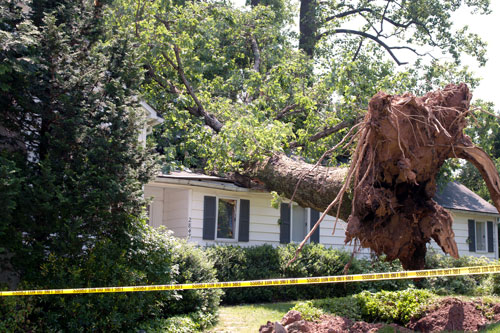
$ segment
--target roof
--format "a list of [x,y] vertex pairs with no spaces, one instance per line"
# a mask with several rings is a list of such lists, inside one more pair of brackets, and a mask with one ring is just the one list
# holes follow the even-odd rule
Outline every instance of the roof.
[[496,208],[485,200],[462,184],[455,182],[449,182],[443,188],[438,190],[434,198],[436,202],[445,208],[466,211],[493,214],[499,214]]
[[[499,214],[496,208],[485,200],[462,184],[455,182],[449,182],[442,189],[438,190],[434,198],[436,202],[445,208],[473,212],[492,214]],[[222,188],[235,191],[247,191],[251,190],[244,187],[230,179],[187,171],[176,171],[169,174],[162,174],[158,176],[157,181],[171,183],[171,180],[185,185],[189,185],[218,188]]]
[[153,126],[157,125],[163,122],[164,121],[163,117],[156,112],[150,105],[143,100],[140,100],[139,104],[147,111],[147,121],[148,125]]
[[249,188],[241,185],[230,179],[186,171],[176,171],[168,174],[161,174],[156,177],[154,183],[159,185],[164,184],[174,184],[178,185],[203,187],[217,189],[239,192],[263,192],[259,189]]
[[162,174],[158,176],[163,178],[182,179],[190,180],[207,181],[213,181],[230,183],[234,183],[232,180],[225,178],[215,176],[211,176],[199,173],[192,172],[188,171],[175,171],[168,174]]

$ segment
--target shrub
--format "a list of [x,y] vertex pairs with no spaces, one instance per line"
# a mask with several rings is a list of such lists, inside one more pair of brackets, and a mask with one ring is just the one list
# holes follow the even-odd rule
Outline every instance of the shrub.
[[[351,259],[351,253],[337,249],[327,248],[321,244],[307,244],[296,261],[288,265],[297,250],[297,244],[289,244],[285,246],[275,247],[268,245],[246,247],[221,245],[208,247],[206,251],[207,255],[214,263],[219,281],[232,281],[295,277],[309,277],[339,275],[344,274],[344,267],[351,261],[349,274],[402,270],[401,265],[398,261],[390,263],[379,260]],[[404,280],[384,281],[356,283],[316,284],[307,285],[228,289],[223,297],[223,303],[230,304],[261,302],[268,302],[280,300],[287,300],[308,299],[316,297],[340,297],[353,294],[365,289],[376,291],[381,289],[394,290],[404,289],[411,285],[411,281]]]
[[291,310],[293,310],[297,311],[301,313],[302,319],[309,321],[313,321],[317,319],[323,314],[323,310],[315,306],[314,306],[312,301],[307,301],[303,302],[300,302],[295,305]]
[[[201,283],[218,282],[215,269],[212,262],[206,259],[206,254],[198,247],[182,239],[175,238],[173,242],[173,263],[177,270],[175,277],[175,283]],[[191,313],[191,317],[201,330],[215,324],[217,317],[216,315],[220,301],[221,296],[223,293],[221,289],[201,289],[199,290],[184,290],[179,292],[180,299],[174,302],[168,302],[165,306],[164,313],[173,314],[182,314]]]
[[360,305],[363,319],[367,321],[384,321],[390,323],[395,322],[405,324],[413,317],[421,315],[429,300],[435,295],[429,291],[410,288],[402,291],[381,291],[376,293],[372,293],[368,291],[361,292],[355,296]]
[[[270,245],[257,246],[244,248],[239,246],[214,246],[206,248],[206,255],[213,261],[217,274],[218,281],[228,281],[251,280],[276,278],[280,277],[279,269],[280,263],[277,250]],[[264,288],[244,288],[226,289],[223,298],[224,302],[230,304],[260,302],[270,302],[276,299],[276,287],[268,287]]]
[[[305,246],[297,260],[289,265],[288,264],[295,255],[298,245],[296,244],[287,244],[289,245],[277,248],[280,258],[280,275],[284,277],[308,277],[325,276],[342,275],[345,267],[351,258],[351,254],[345,251],[336,249],[328,248],[321,244],[309,244]],[[324,297],[336,297],[343,296],[357,292],[359,287],[352,283],[332,283],[327,284],[313,284],[298,286],[284,286],[277,289],[279,298],[288,300],[293,299],[308,299],[319,296]],[[351,264],[350,273],[354,274],[360,272],[359,262],[357,259],[353,259]]]
[[314,306],[323,310],[323,311],[337,316],[349,318],[356,321],[363,320],[361,308],[360,304],[358,300],[355,296],[347,296],[343,297],[320,299],[314,300],[312,301]]
[[[106,239],[96,241],[92,247],[83,251],[78,258],[49,256],[41,268],[39,280],[21,284],[22,289],[117,286],[164,284],[215,280],[215,273],[211,264],[203,260],[202,250],[175,238],[169,233],[159,232],[148,227],[144,227],[131,238],[129,248],[124,248]],[[201,329],[214,322],[221,291],[214,291],[193,291],[181,293],[176,291],[89,294],[35,296],[31,298],[16,298],[10,303],[2,301],[0,311],[23,311],[23,318],[10,324],[5,331],[16,331],[16,326],[38,331],[59,331],[76,332],[99,331],[131,331],[146,323],[153,326],[157,320],[160,324],[173,315],[191,312],[190,319]]]
[[[479,275],[452,276],[446,277],[434,277],[425,279],[420,282],[420,287],[431,290],[437,294],[442,295],[451,295],[455,294],[464,295],[474,295],[478,296],[491,294],[494,290],[494,284],[492,279],[497,278],[487,274]],[[435,250],[430,250],[426,257],[426,269],[434,269],[460,267],[488,265],[492,263],[488,258],[484,257],[462,256],[457,259],[437,253]]]
[[[387,256],[383,255],[379,257],[374,257],[370,260],[364,259],[359,260],[360,269],[359,273],[368,273],[391,272],[404,271],[403,267],[398,259],[390,262],[385,260]],[[373,292],[382,290],[391,291],[402,290],[413,287],[413,281],[408,279],[399,279],[395,280],[391,280],[371,281],[358,283],[358,285],[361,290],[367,290]]]
[[159,319],[146,324],[141,325],[140,328],[142,330],[149,333],[190,333],[195,332],[199,330],[199,326],[195,323],[191,317],[187,315],[178,315],[169,318],[163,319]]

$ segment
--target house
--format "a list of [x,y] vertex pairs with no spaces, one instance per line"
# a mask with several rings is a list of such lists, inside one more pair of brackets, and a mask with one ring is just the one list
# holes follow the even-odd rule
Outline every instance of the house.
[[[500,215],[496,208],[463,185],[455,182],[450,182],[443,188],[437,192],[434,198],[438,203],[450,212],[453,218],[453,228],[460,255],[484,256],[493,259],[499,259],[499,247],[498,242],[500,230],[499,227]],[[431,247],[438,247],[436,243],[432,242]]]
[[[271,207],[272,195],[265,191],[243,187],[228,179],[187,172],[176,172],[168,175],[158,175],[156,179],[145,186],[145,196],[151,199],[149,210],[150,224],[155,227],[164,226],[173,231],[175,236],[186,238],[201,245],[222,244],[236,244],[244,246],[267,244],[277,245],[302,241],[319,216],[320,212],[294,204],[282,203],[279,209]],[[434,199],[450,211],[454,219],[454,229],[460,255],[486,256],[490,258],[498,258],[498,226],[500,215],[493,206],[462,185],[450,182]],[[341,248],[349,251],[353,251],[353,245],[344,245],[346,223],[339,219],[333,235],[335,217],[327,216],[309,242],[318,242],[330,247]],[[370,253],[368,249],[361,249],[358,253],[365,256]],[[436,243],[431,243],[429,247],[438,247]]]

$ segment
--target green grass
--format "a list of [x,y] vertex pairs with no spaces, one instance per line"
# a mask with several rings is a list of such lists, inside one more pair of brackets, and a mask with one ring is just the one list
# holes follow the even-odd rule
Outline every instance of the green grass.
[[241,305],[235,306],[225,306],[220,308],[219,313],[219,323],[207,332],[228,333],[236,332],[247,333],[251,332],[253,333],[258,332],[259,327],[269,321],[275,322],[281,320],[284,315],[297,303],[295,302],[282,302],[282,303]]
[[491,325],[490,325],[486,327],[485,332],[494,333],[500,333],[500,323],[496,323]]

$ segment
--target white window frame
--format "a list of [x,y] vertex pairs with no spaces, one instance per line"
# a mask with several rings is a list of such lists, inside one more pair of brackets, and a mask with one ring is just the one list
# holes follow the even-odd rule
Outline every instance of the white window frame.
[[[310,230],[310,222],[311,224],[310,217],[310,208],[305,208],[301,206],[294,202],[293,202],[289,209],[290,209],[290,243],[299,243],[302,241],[298,241],[298,242],[293,240],[293,206],[299,206],[303,208],[304,208],[306,216],[306,230],[305,235],[306,237]],[[308,239],[306,243],[310,243],[310,239]]]
[[[224,196],[216,196],[216,206],[215,227],[215,232],[214,239],[215,241],[230,242],[238,242],[239,228],[239,222],[240,200],[239,198]],[[232,200],[236,200],[236,205],[234,234],[234,238],[219,238],[217,234],[218,234],[217,229],[218,231],[218,224],[219,200],[221,199]]]
[[[488,251],[488,242],[487,227],[487,223],[486,221],[482,221],[474,220],[475,222],[475,252],[480,253],[487,253]],[[477,234],[478,223],[482,223],[483,224],[484,236],[485,237],[484,242],[485,246],[484,250],[479,250],[478,247],[478,232]]]

